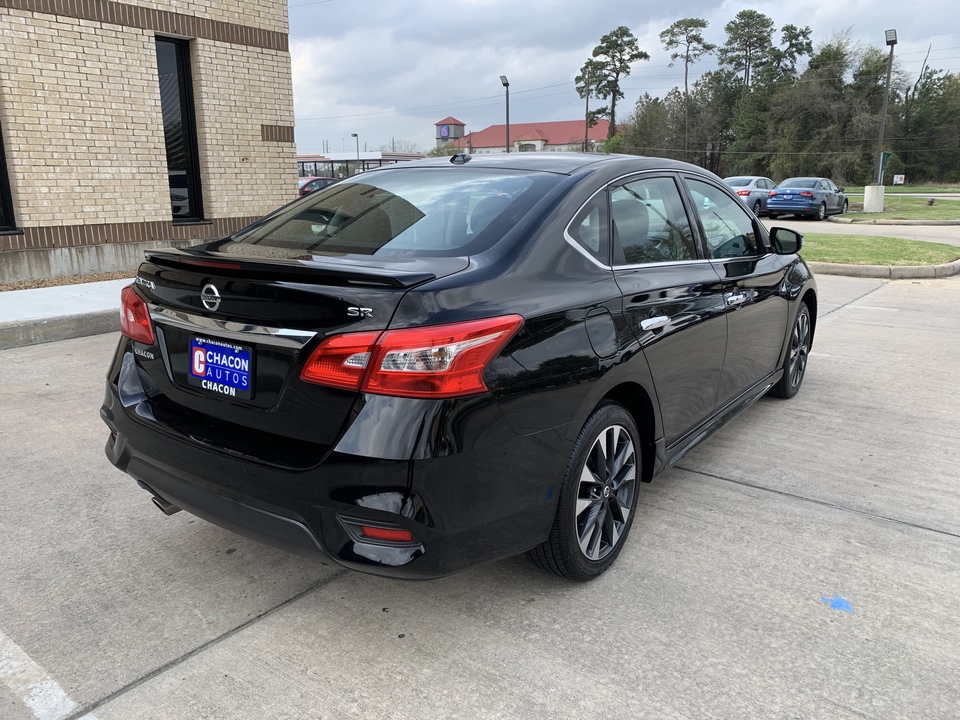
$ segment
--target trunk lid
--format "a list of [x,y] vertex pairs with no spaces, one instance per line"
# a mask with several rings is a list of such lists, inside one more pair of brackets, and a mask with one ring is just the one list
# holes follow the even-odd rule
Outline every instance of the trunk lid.
[[312,349],[330,334],[385,329],[404,294],[416,286],[465,269],[470,262],[464,257],[417,258],[333,257],[291,257],[289,251],[251,246],[221,251],[228,240],[198,248],[149,252],[135,279],[138,293],[146,300],[156,335],[156,347],[133,343],[136,361],[159,420],[196,440],[262,458],[274,457],[273,441],[302,441],[315,447],[305,453],[316,462],[337,438],[356,400],[356,392],[302,382],[299,371]]

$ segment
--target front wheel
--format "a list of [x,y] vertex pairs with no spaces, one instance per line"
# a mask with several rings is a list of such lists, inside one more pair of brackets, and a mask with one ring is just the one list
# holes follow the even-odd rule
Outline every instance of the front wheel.
[[775,397],[786,399],[794,397],[800,389],[804,376],[812,341],[810,312],[806,303],[801,303],[795,319],[790,339],[790,344],[783,365],[783,375],[777,384],[770,389],[770,394]]
[[528,556],[541,568],[571,580],[586,581],[599,575],[612,565],[622,548],[631,527],[637,500],[641,468],[639,436],[635,422],[629,412],[618,403],[604,402],[587,419],[576,441],[562,481],[557,511],[550,534],[545,542],[528,552]]
[[841,214],[846,214],[848,211],[849,204],[847,200],[844,200],[841,206],[840,213]]

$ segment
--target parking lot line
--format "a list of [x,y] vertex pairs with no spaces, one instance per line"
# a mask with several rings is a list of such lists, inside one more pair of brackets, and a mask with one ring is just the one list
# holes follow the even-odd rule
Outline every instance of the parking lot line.
[[[45,669],[31,659],[22,648],[0,630],[0,680],[25,703],[38,720],[63,720],[77,710],[78,706],[55,680],[46,673]],[[79,720],[97,720],[92,714],[86,714]]]

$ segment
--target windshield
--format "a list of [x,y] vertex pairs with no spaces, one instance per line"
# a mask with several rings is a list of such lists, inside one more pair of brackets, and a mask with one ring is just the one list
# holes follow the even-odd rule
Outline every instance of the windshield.
[[322,255],[363,254],[367,255],[446,256],[468,255],[485,250],[510,230],[563,176],[551,173],[474,168],[413,168],[378,171],[345,180],[313,193],[233,238],[234,242]]
[[779,187],[806,188],[816,188],[820,185],[818,179],[808,178],[790,178],[780,183]]

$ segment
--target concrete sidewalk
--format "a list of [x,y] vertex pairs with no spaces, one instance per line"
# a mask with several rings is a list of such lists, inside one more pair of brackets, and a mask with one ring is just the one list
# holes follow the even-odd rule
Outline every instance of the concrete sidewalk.
[[115,331],[119,330],[120,291],[123,287],[131,282],[133,278],[119,280],[0,292],[0,349],[57,341]]

